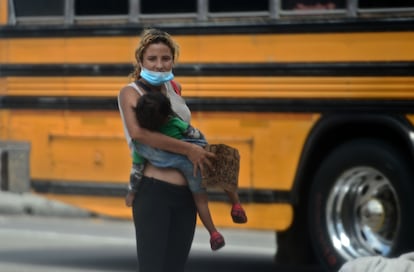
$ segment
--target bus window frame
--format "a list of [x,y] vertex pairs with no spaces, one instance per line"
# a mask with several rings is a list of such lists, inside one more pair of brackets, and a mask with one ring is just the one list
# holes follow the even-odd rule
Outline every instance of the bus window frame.
[[[65,23],[65,20],[67,8],[67,1],[69,0],[62,0],[64,3],[64,10],[62,15],[40,16],[17,16],[16,13],[15,5],[14,0],[8,0],[8,24],[11,25],[15,25],[19,23],[25,24],[25,23],[29,24],[30,23],[51,24],[61,24]],[[72,1],[74,0],[70,0],[68,1]]]
[[369,14],[388,13],[394,13],[403,14],[414,13],[414,3],[412,8],[378,8],[362,9],[358,8],[357,11],[360,14]]
[[8,25],[25,24],[63,24],[68,25],[88,23],[90,24],[103,22],[108,23],[136,23],[150,21],[160,23],[164,20],[190,20],[194,22],[204,22],[225,19],[230,20],[240,18],[251,18],[275,20],[286,18],[296,18],[304,16],[308,16],[312,19],[312,16],[319,16],[333,17],[339,15],[345,17],[360,17],[372,15],[384,15],[392,13],[397,13],[402,15],[407,14],[414,13],[414,3],[412,8],[376,8],[362,9],[358,7],[358,0],[346,0],[346,8],[330,9],[294,10],[281,9],[283,0],[269,0],[268,11],[238,12],[209,12],[209,0],[197,0],[197,12],[181,13],[143,14],[140,9],[140,0],[129,0],[129,10],[127,14],[113,15],[75,15],[75,0],[64,0],[64,12],[62,16],[16,16],[14,4],[14,0],[8,0]]

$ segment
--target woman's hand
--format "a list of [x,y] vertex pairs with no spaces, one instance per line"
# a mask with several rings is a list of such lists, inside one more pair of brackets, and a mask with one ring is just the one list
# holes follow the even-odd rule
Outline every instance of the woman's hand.
[[210,170],[214,171],[211,161],[211,159],[215,159],[216,155],[214,153],[207,151],[203,148],[202,147],[195,144],[191,144],[191,148],[187,154],[188,159],[192,162],[194,167],[193,170],[193,175],[195,176],[197,175],[197,171],[199,168],[201,175],[202,177],[204,172],[204,167],[207,166]]

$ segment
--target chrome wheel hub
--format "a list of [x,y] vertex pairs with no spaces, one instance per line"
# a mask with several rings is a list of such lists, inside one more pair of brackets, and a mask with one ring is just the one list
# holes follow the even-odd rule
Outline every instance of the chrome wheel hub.
[[387,255],[390,251],[399,225],[400,217],[399,199],[391,183],[385,175],[376,169],[369,167],[354,167],[342,173],[335,182],[333,187],[328,196],[326,211],[327,216],[326,221],[327,227],[331,241],[341,256],[347,260],[362,256],[377,255]]

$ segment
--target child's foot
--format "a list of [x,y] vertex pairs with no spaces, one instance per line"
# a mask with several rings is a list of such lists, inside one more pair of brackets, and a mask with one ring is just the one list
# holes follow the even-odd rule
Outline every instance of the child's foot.
[[214,232],[211,234],[210,241],[211,248],[214,252],[215,251],[221,248],[225,245],[224,237],[218,232]]
[[231,215],[232,219],[234,223],[242,224],[247,222],[247,217],[245,212],[241,205],[242,204],[237,203],[232,206]]

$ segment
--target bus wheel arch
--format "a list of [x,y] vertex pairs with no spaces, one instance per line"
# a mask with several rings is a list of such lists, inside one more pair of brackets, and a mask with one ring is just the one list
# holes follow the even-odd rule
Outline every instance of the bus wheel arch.
[[[404,158],[399,151],[383,141],[368,139],[358,139],[344,144],[333,151],[322,163],[313,180],[309,200],[308,219],[311,243],[318,258],[328,270],[336,270],[347,260],[358,257],[379,254],[386,256],[393,256],[413,249],[413,241],[408,238],[414,226],[414,221],[409,207],[414,206],[414,201],[412,197],[414,174]],[[367,218],[377,212],[377,218],[367,222]]]
[[292,191],[292,206],[294,211],[294,215],[291,227],[285,231],[277,233],[277,240],[278,250],[275,259],[277,264],[299,264],[320,264],[313,248],[308,226],[308,209],[311,186],[316,172],[319,168],[320,163],[341,144],[362,138],[376,139],[394,146],[397,148],[401,155],[413,161],[412,143],[408,137],[407,121],[401,117],[385,115],[372,115],[368,114],[348,115],[332,115],[322,116],[315,125],[310,134],[304,146],[295,181]]

